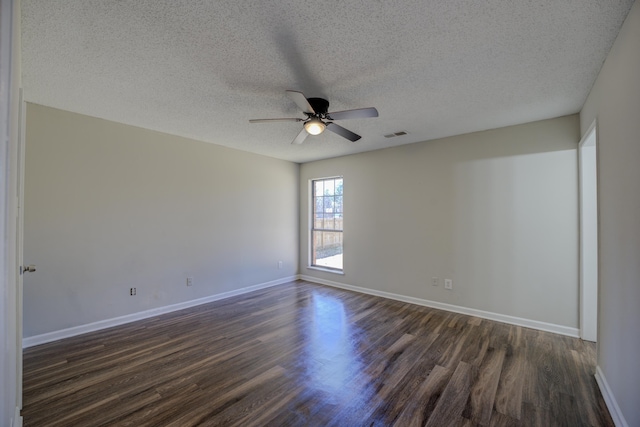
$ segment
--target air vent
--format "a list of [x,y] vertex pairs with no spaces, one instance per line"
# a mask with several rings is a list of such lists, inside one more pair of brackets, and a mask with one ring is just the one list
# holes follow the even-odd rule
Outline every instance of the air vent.
[[400,131],[398,132],[393,133],[389,134],[383,136],[386,138],[391,138],[399,136],[407,135],[407,132],[403,131]]

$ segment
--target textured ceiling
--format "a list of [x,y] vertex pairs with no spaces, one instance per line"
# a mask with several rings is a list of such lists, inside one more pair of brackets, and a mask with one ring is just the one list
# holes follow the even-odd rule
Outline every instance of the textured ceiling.
[[[297,162],[308,161],[578,113],[634,0],[401,0],[265,1],[223,0],[22,0],[23,84],[26,101]],[[301,123],[248,124],[249,118],[304,117],[285,93],[286,88],[304,92],[307,97],[325,97],[331,102],[330,111],[375,106],[381,117],[338,122],[364,137],[353,143],[330,132],[307,138],[303,145],[290,145],[300,129]],[[389,139],[383,135],[405,130],[409,134]]]

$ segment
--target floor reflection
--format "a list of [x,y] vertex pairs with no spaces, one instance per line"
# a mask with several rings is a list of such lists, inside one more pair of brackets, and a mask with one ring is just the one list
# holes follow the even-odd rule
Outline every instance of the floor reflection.
[[308,372],[315,387],[334,394],[345,392],[350,380],[360,367],[360,363],[355,353],[351,339],[352,329],[343,302],[333,297],[314,292],[312,296],[312,302],[309,308],[310,314],[308,328],[307,367]]

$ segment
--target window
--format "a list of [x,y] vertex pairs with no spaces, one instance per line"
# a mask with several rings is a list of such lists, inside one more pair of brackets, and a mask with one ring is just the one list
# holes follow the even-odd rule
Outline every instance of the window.
[[342,271],[343,267],[343,177],[312,180],[311,257],[311,266],[331,269]]

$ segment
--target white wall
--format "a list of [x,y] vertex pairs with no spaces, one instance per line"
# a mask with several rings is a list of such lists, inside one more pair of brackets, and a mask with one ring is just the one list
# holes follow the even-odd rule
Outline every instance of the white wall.
[[[301,274],[339,283],[574,328],[578,328],[578,236],[577,147],[579,140],[578,115],[404,146],[300,165]],[[308,269],[308,179],[337,175],[344,175],[344,276]],[[443,290],[443,278],[454,279],[454,291]],[[442,281],[437,289],[430,284],[433,275]]]
[[[24,336],[28,337],[230,291],[296,275],[298,262],[298,165],[292,163],[36,105],[29,104],[27,110],[24,259],[26,263],[37,265],[37,271],[26,276],[24,283]],[[186,287],[186,276],[194,277],[194,286]],[[137,287],[137,296],[129,296],[129,287]],[[283,269],[278,269],[278,260],[284,261]]]
[[599,274],[600,290],[599,294],[598,365],[620,410],[621,415],[629,426],[640,426],[640,371],[638,360],[640,352],[640,98],[640,5],[637,1],[633,6],[603,66],[580,115],[582,133],[586,132],[595,118],[598,122],[599,188]]

